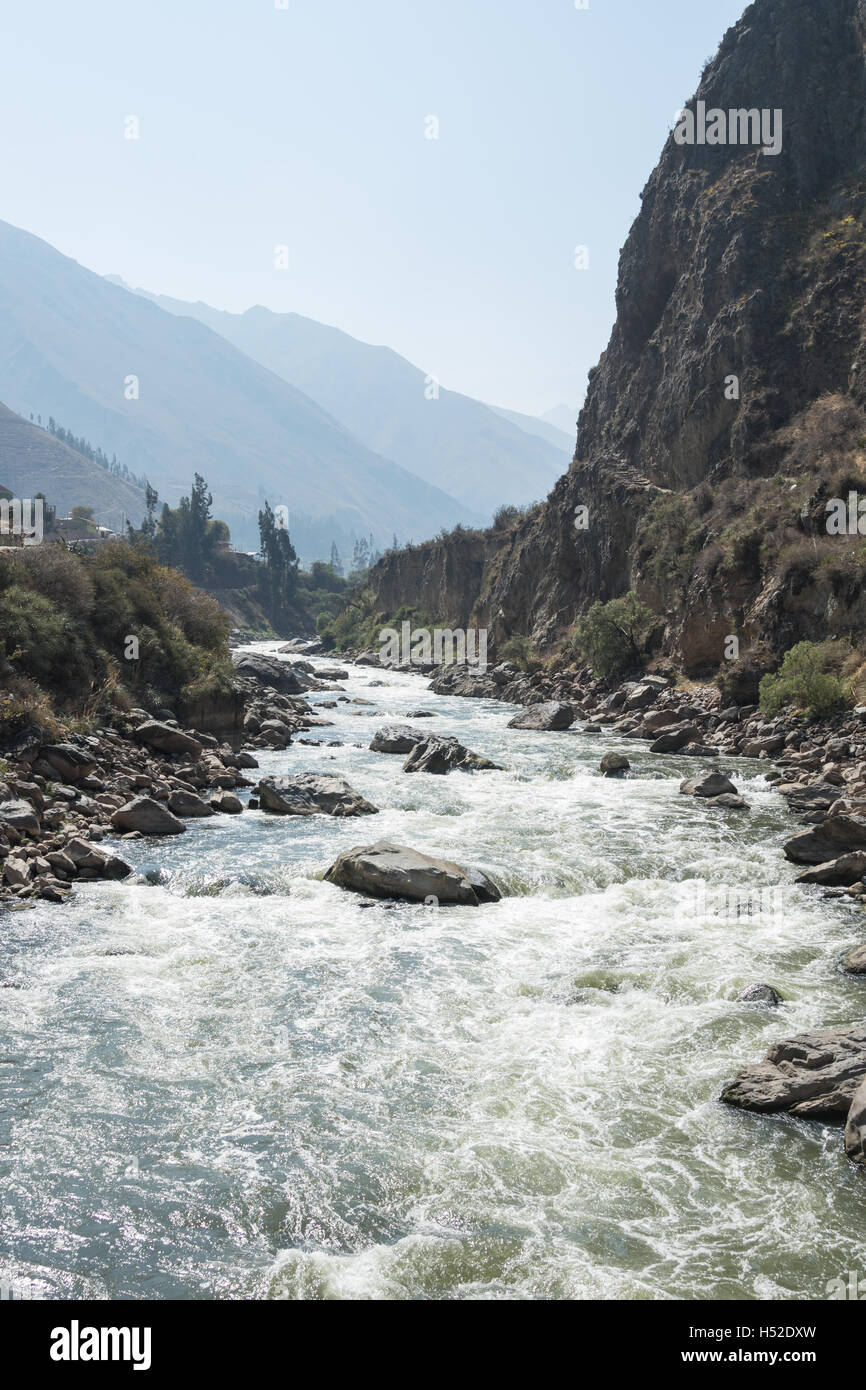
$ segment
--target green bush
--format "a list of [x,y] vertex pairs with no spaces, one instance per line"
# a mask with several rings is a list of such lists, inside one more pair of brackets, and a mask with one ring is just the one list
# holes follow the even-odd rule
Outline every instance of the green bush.
[[785,654],[780,670],[776,673],[765,675],[760,682],[759,699],[761,711],[769,717],[777,715],[787,706],[804,712],[811,718],[825,717],[845,707],[850,698],[849,688],[835,676],[826,672],[824,655],[815,644],[803,641],[797,644]]
[[524,671],[532,673],[540,669],[543,664],[537,655],[533,646],[528,638],[516,635],[507,639],[498,649],[497,655],[500,660],[512,663]]
[[604,603],[596,601],[579,621],[573,640],[576,650],[589,661],[596,676],[605,681],[617,680],[640,668],[643,663],[643,641],[653,617],[651,611],[631,592],[623,597]]

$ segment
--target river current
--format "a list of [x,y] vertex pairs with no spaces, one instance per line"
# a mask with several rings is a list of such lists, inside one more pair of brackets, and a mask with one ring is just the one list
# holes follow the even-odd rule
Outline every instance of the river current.
[[[846,1162],[838,1127],[737,1113],[717,1101],[723,1083],[781,1036],[862,1017],[864,985],[841,974],[839,958],[864,937],[860,910],[797,886],[780,846],[794,824],[759,763],[725,760],[751,807],[748,813],[710,807],[677,792],[680,778],[705,766],[616,736],[508,731],[513,706],[433,695],[421,677],[352,666],[345,694],[373,702],[321,712],[334,726],[309,731],[323,745],[257,754],[263,774],[336,770],[381,811],[355,820],[283,818],[252,812],[195,823],[179,838],[112,844],[137,870],[127,883],[82,885],[71,905],[4,913],[0,923],[0,1280],[18,1297],[344,1299],[826,1299],[828,1281],[862,1267],[866,1179]],[[320,880],[341,849],[383,838],[488,870],[503,889],[503,901],[476,909],[372,904]],[[436,714],[419,726],[448,734],[505,766],[502,772],[403,775],[401,758],[368,751],[373,731],[419,707]],[[773,984],[785,1001],[775,1012],[736,1002],[751,982]],[[627,781],[602,779],[597,764],[609,748],[628,753],[633,769]],[[310,694],[314,707],[336,695]]]

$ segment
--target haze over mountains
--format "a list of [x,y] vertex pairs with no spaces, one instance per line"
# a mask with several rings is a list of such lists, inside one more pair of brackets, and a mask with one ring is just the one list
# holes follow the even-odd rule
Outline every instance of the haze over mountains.
[[[571,446],[538,421],[526,420],[531,433],[493,409],[451,391],[429,400],[423,373],[387,348],[375,348],[299,315],[281,315],[259,308],[240,315],[148,296],[88,270],[29,233],[0,221],[0,400],[21,416],[51,417],[151,482],[172,506],[188,489],[195,471],[204,474],[214,495],[214,512],[228,521],[236,544],[257,545],[257,514],[264,501],[288,506],[293,539],[303,558],[327,557],[333,540],[345,556],[358,536],[372,536],[377,545],[424,539],[456,524],[483,525],[502,502],[529,503],[544,496],[568,465]],[[26,480],[26,494],[48,489],[49,478]],[[50,479],[59,499],[58,453]],[[28,457],[34,467],[39,453],[31,447]]]
[[294,313],[278,314],[259,305],[239,314],[136,290],[174,315],[190,317],[210,327],[252,358],[312,398],[366,446],[442,489],[471,511],[489,517],[501,503],[525,504],[543,498],[568,466],[574,450],[574,428],[564,435],[543,420],[489,407],[469,397],[438,387],[425,373],[392,350],[364,343],[339,330]]

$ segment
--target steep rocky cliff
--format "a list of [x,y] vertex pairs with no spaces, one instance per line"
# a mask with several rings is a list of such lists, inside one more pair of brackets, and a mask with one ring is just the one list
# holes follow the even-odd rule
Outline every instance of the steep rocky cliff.
[[[472,575],[460,606],[490,628],[494,641],[518,632],[545,649],[565,637],[587,602],[633,590],[665,620],[664,649],[693,671],[721,663],[727,634],[776,653],[800,637],[861,635],[866,624],[863,536],[826,534],[826,500],[857,487],[866,496],[866,0],[756,0],[726,36],[687,107],[699,128],[703,111],[774,111],[780,152],[767,153],[762,144],[679,144],[673,130],[642,196],[642,206],[620,257],[616,323],[608,346],[592,373],[578,429],[578,454],[544,506],[501,537],[480,542],[473,566],[444,545],[408,567],[399,555],[383,561],[373,579],[383,607],[418,602],[417,581],[429,592],[450,588],[444,573]],[[586,530],[575,524],[581,507],[589,509]]]

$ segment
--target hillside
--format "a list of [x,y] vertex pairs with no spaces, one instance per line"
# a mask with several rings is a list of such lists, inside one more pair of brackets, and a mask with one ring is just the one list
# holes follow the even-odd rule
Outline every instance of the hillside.
[[[681,145],[671,136],[642,195],[642,207],[620,256],[616,320],[608,347],[592,372],[578,430],[578,455],[547,501],[495,547],[480,579],[461,604],[498,639],[520,633],[547,650],[565,638],[586,605],[634,590],[661,620],[660,649],[692,673],[721,667],[729,635],[768,663],[801,638],[832,637],[858,644],[866,626],[866,567],[862,535],[827,534],[827,503],[854,490],[866,496],[866,356],[863,309],[866,294],[866,7],[861,0],[757,0],[724,38],[687,109],[779,108],[784,114],[783,148],[774,156],[746,144]],[[387,557],[372,581],[383,593],[393,588]],[[586,530],[574,524],[580,507],[589,509]]]
[[[197,469],[206,474],[214,495],[215,513],[227,519],[237,543],[253,545],[257,539],[256,516],[264,498],[289,507],[293,535],[301,553],[328,555],[332,538],[349,550],[351,536],[372,533],[379,543],[434,534],[442,527],[474,519],[469,509],[363,445],[307,396],[259,365],[201,323],[177,317],[78,265],[32,235],[0,222],[0,395],[25,414],[54,415],[76,434],[86,436],[124,460],[131,471],[148,477],[163,497],[174,505]],[[127,382],[137,378],[137,399]]]
[[34,425],[0,403],[0,482],[19,498],[32,498],[38,491],[44,495],[60,516],[65,516],[75,504],[91,506],[95,509],[96,520],[114,530],[122,532],[126,519],[138,525],[144,512],[144,497],[141,489],[111,473],[90,459],[56,439],[46,430]]
[[571,458],[574,440],[531,418],[496,410],[461,394],[441,389],[437,399],[427,398],[426,374],[390,349],[362,343],[341,331],[296,314],[278,314],[259,306],[237,315],[207,306],[149,294],[145,296],[176,315],[187,316],[207,325],[249,356],[309,396],[368,447],[458,499],[469,510],[489,520],[500,503],[528,504],[546,495]]

